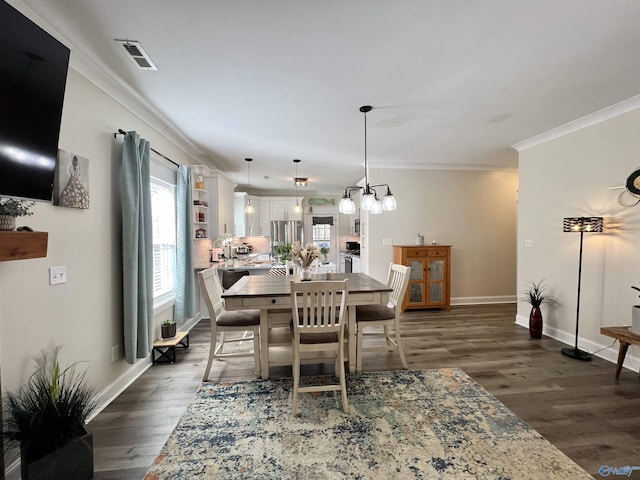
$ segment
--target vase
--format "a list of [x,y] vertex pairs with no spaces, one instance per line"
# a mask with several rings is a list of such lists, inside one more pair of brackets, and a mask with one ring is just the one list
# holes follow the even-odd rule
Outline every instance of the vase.
[[636,335],[640,335],[640,305],[636,305],[632,307],[632,320],[631,333],[635,334]]
[[539,307],[534,306],[531,310],[529,320],[529,326],[530,334],[531,338],[534,338],[538,339],[542,337],[543,323],[543,319],[541,311]]
[[16,227],[16,217],[9,215],[0,215],[0,231],[11,231],[15,229]]
[[311,279],[311,271],[310,267],[301,267],[300,270],[300,280],[303,281],[310,281]]

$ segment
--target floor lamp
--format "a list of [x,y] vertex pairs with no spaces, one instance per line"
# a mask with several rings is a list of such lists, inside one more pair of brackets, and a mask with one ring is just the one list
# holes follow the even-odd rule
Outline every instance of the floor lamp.
[[578,280],[576,317],[575,346],[572,348],[564,348],[560,351],[565,355],[575,359],[586,361],[591,360],[591,354],[578,348],[578,336],[579,322],[580,300],[581,278],[583,243],[583,236],[585,232],[590,232],[594,233],[603,232],[603,217],[568,217],[563,219],[563,232],[580,232],[580,248],[579,257]]

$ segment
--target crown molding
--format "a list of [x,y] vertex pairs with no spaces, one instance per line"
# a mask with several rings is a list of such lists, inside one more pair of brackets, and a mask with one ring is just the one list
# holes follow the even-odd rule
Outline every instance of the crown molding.
[[628,99],[607,107],[556,128],[513,145],[511,147],[519,152],[544,143],[613,118],[640,108],[640,94]]
[[517,165],[511,166],[487,165],[463,164],[429,163],[393,163],[387,162],[373,163],[369,162],[369,168],[390,169],[430,170],[445,170],[468,171],[500,171],[517,172],[518,168]]

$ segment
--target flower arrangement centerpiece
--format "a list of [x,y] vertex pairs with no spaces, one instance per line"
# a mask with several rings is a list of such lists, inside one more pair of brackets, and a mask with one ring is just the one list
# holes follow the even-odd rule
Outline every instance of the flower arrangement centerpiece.
[[301,268],[301,280],[310,280],[310,267],[314,260],[318,258],[321,255],[320,250],[315,244],[309,243],[303,248],[300,242],[296,242],[292,245],[291,254],[293,261]]

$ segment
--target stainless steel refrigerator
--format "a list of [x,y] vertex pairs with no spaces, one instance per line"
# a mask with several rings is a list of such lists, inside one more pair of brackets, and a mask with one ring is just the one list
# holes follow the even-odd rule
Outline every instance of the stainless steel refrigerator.
[[270,233],[272,252],[276,246],[283,246],[288,244],[292,244],[297,241],[304,245],[303,221],[271,221],[271,231]]

